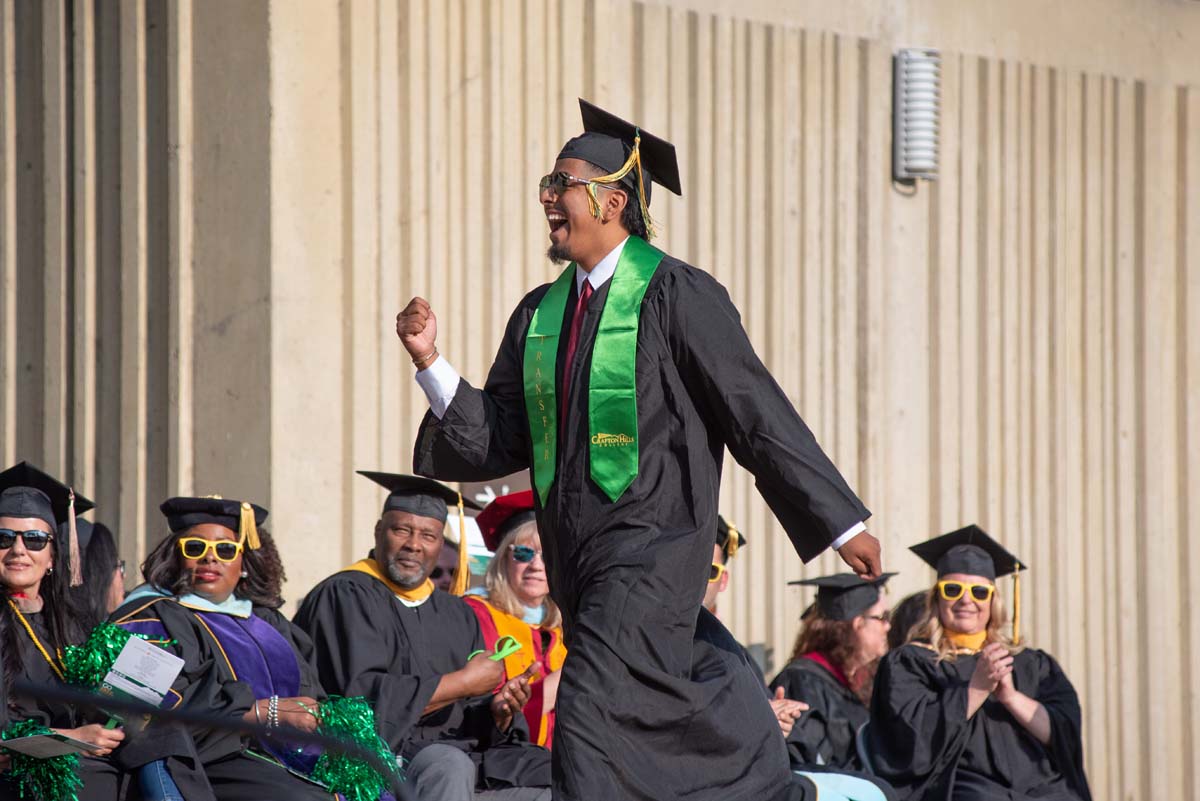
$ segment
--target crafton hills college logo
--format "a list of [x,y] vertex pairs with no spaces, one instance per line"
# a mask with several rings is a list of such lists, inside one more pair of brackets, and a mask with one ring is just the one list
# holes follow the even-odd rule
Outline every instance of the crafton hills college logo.
[[623,433],[612,434],[608,433],[598,432],[591,437],[591,444],[602,447],[618,447],[631,445],[636,442],[635,438]]

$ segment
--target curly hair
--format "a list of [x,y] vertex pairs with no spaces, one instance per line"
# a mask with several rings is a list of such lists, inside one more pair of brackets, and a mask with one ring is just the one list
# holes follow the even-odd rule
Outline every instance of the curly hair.
[[[243,569],[248,574],[239,580],[234,592],[237,597],[251,601],[256,606],[277,609],[283,605],[282,586],[286,579],[284,568],[272,536],[266,528],[258,527],[261,546],[258,550],[242,549]],[[177,596],[190,592],[190,576],[183,569],[183,557],[177,545],[178,541],[190,533],[190,528],[166,536],[148,555],[141,567],[142,576],[147,583]]]
[[852,690],[864,705],[869,706],[874,676],[878,660],[853,668],[858,651],[858,641],[853,618],[848,620],[834,620],[823,615],[814,604],[801,617],[802,625],[794,645],[790,661],[795,661],[805,654],[813,652],[820,653],[844,674],[849,681]]
[[[938,616],[938,592],[936,586],[926,594],[927,612],[924,620],[913,629],[913,639],[926,644],[938,654],[938,661],[957,659],[958,651],[951,641]],[[992,596],[989,622],[987,623],[985,644],[1002,643],[1015,654],[1024,648],[1016,643],[1001,630],[1008,624],[1008,614],[997,587]]]

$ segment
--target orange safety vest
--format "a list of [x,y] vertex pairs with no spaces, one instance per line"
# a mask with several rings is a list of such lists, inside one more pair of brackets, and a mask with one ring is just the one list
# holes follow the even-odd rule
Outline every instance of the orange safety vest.
[[[544,629],[529,625],[519,618],[499,610],[482,597],[471,595],[464,597],[478,618],[487,650],[494,649],[498,640],[509,635],[521,645],[520,649],[504,659],[505,680],[520,675],[536,661],[541,665],[541,674],[530,683],[531,697],[524,710],[531,734],[536,732],[536,743],[549,748],[552,742],[555,713],[553,709],[543,712],[545,701],[541,679],[562,667],[567,654],[561,628]],[[549,634],[548,645],[543,645],[543,634]]]

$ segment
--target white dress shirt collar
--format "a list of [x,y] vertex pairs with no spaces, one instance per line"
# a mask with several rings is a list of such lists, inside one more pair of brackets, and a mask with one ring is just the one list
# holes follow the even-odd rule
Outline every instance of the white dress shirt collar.
[[584,280],[589,280],[594,291],[600,288],[611,278],[614,273],[624,246],[628,239],[627,236],[593,268],[590,273],[576,265],[576,285],[577,295],[581,292]]

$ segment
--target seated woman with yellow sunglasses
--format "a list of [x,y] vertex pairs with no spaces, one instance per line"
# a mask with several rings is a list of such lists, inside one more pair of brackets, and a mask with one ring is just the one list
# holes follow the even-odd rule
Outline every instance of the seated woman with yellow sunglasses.
[[[133,590],[111,619],[132,632],[171,642],[169,647],[186,661],[174,689],[191,710],[237,717],[251,723],[316,730],[318,701],[325,697],[311,663],[312,645],[307,635],[279,613],[283,572],[281,560],[268,532],[260,527],[268,511],[253,504],[218,498],[173,498],[160,505],[171,533],[149,554],[141,570],[147,583]],[[220,801],[271,798],[299,801],[334,798],[332,793],[305,778],[321,755],[318,749],[286,747],[279,741],[248,740],[233,732],[205,730],[190,734],[153,724],[122,751],[139,765],[163,766],[184,798],[214,797]]]
[[867,749],[872,768],[898,790],[902,799],[933,799],[955,801],[994,799],[1053,801],[1090,801],[1090,793],[1083,767],[1080,708],[1076,692],[1056,661],[1045,652],[1021,646],[1016,617],[1011,635],[1006,630],[1008,619],[995,580],[1023,569],[1023,564],[974,524],[910,549],[937,570],[937,582],[929,593],[926,619],[916,627],[913,641],[889,653],[879,668],[872,700]]

